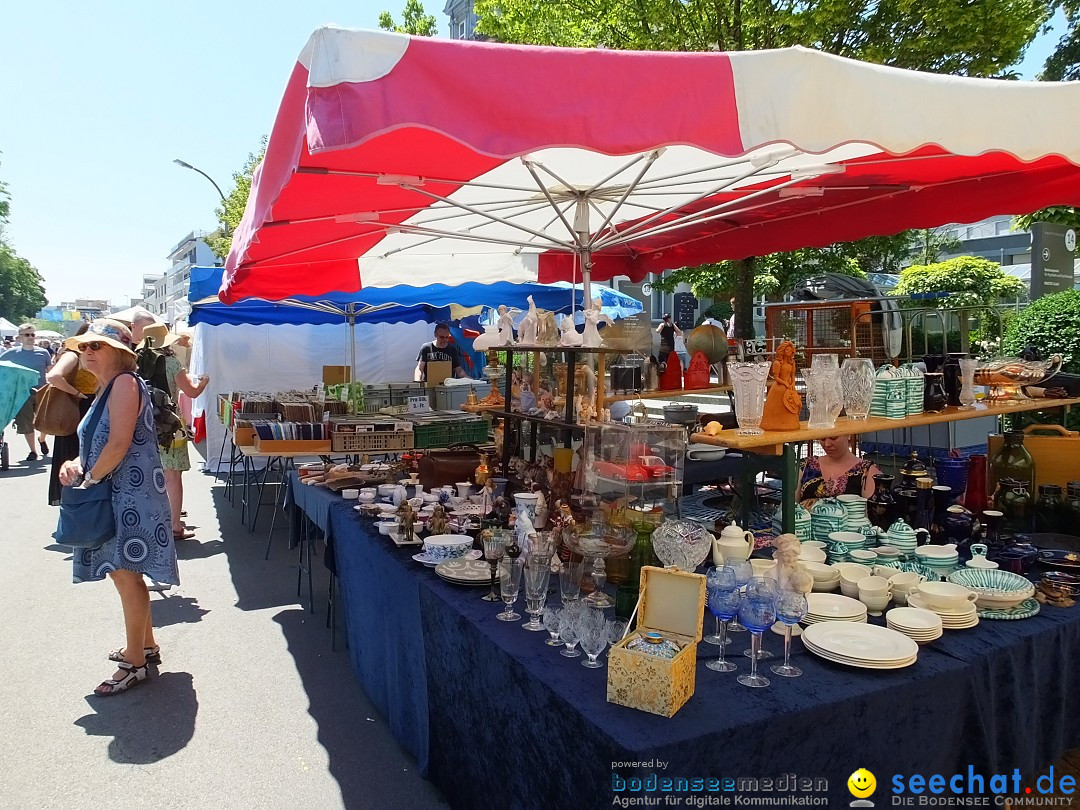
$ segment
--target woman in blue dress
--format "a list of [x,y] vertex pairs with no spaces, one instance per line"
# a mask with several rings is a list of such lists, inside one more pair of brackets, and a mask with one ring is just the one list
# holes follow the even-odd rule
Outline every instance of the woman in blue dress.
[[[77,549],[74,555],[73,578],[76,583],[111,578],[120,595],[124,617],[126,646],[110,653],[109,659],[117,662],[117,671],[94,690],[101,696],[122,693],[147,677],[147,665],[161,663],[160,651],[154,636],[149,595],[144,575],[161,583],[179,585],[179,578],[164,476],[158,451],[152,406],[146,386],[133,372],[136,363],[129,330],[121,323],[103,318],[92,322],[86,332],[64,344],[80,353],[83,366],[99,380],[99,398],[79,426],[80,458],[64,463],[59,478],[64,486],[110,486],[118,534],[96,549]],[[99,420],[91,436],[87,434],[96,412]]]

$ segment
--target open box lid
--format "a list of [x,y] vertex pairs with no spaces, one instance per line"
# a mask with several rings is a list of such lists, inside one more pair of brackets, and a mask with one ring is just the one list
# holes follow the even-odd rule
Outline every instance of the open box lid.
[[701,641],[706,595],[706,577],[695,573],[644,565],[641,569],[641,593],[637,607],[639,628],[671,633]]

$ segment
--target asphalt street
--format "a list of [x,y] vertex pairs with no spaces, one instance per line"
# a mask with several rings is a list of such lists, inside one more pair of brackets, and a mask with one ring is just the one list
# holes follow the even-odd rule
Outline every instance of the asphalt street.
[[269,522],[264,511],[257,533],[248,534],[214,478],[195,469],[185,475],[187,521],[196,528],[197,540],[179,544],[181,586],[151,597],[163,662],[156,673],[127,693],[101,699],[92,690],[114,670],[105,655],[124,642],[119,599],[110,581],[72,585],[70,551],[53,543],[57,509],[47,506],[48,465],[17,463],[0,474],[0,538],[9,556],[0,570],[0,644],[4,651],[0,746],[0,802],[6,807],[79,809],[160,806],[171,808],[445,808],[439,792],[417,774],[415,761],[401,750],[355,680],[341,640],[333,653],[325,623],[326,576],[320,560],[316,560],[316,615],[298,603],[295,553],[287,550],[287,531],[279,520],[269,561],[263,560]]

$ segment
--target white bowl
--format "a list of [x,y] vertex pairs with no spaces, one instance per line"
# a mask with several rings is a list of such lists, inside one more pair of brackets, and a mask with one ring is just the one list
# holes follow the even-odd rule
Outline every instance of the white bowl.
[[864,577],[872,575],[872,571],[868,566],[857,563],[838,563],[833,566],[839,573],[841,578],[841,582],[851,585],[857,585],[857,582]]
[[397,528],[397,521],[378,521],[376,525],[381,535],[388,535]]
[[775,560],[757,558],[759,559],[750,559],[749,561],[752,567],[754,577],[763,577],[767,575],[767,572],[775,568],[776,564]]
[[1008,571],[991,569],[971,569],[959,569],[948,576],[948,582],[974,591],[978,596],[976,603],[979,607],[1001,609],[1013,607],[1034,594],[1034,584],[1022,576]]
[[362,491],[360,491],[358,498],[359,501],[363,503],[373,503],[376,497],[374,493],[370,493]]
[[398,486],[394,484],[380,484],[377,488],[377,492],[380,497],[388,497],[392,495]]
[[932,608],[945,610],[962,608],[966,602],[974,603],[979,596],[976,592],[965,586],[951,582],[924,582],[919,584],[916,590],[922,599]]
[[798,558],[800,561],[818,563],[825,563],[827,556],[826,552],[817,548],[807,548],[804,546],[801,550]]
[[424,552],[431,559],[448,560],[463,557],[473,545],[472,537],[465,535],[457,535],[443,534],[441,535],[433,535],[424,540]]
[[359,495],[359,489],[341,489],[341,495],[344,499],[349,500],[354,500],[358,499]]

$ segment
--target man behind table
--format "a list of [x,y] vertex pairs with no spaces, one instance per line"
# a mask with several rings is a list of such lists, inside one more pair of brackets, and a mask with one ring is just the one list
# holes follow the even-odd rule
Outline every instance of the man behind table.
[[435,327],[434,334],[435,340],[422,346],[418,355],[416,368],[414,372],[414,381],[426,381],[427,363],[434,361],[447,361],[452,363],[452,376],[457,377],[465,377],[466,375],[462,365],[460,353],[457,346],[451,343],[451,334],[448,324],[440,322]]
[[[35,346],[36,331],[32,324],[26,323],[19,326],[18,337],[20,346],[6,351],[0,355],[0,360],[6,360],[38,372],[39,378],[34,387],[38,388],[45,385],[45,373],[50,365],[52,359],[47,350]],[[16,430],[26,438],[30,451],[25,461],[30,462],[38,460],[38,455],[34,440],[34,428],[33,423],[35,403],[35,397],[31,395],[16,414],[15,419]],[[42,455],[48,455],[48,447],[44,440],[40,444]]]

